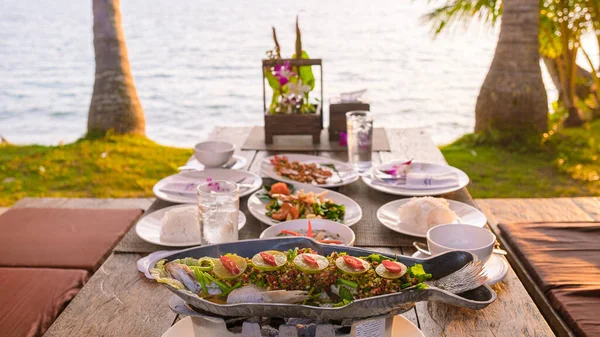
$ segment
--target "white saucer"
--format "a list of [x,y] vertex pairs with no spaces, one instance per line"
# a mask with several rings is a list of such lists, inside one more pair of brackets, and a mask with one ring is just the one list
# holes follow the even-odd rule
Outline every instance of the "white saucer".
[[[245,168],[248,162],[247,158],[240,155],[233,155],[227,163],[222,166],[217,168],[237,170],[241,170],[241,169]],[[205,166],[199,162],[196,158],[192,156],[192,157],[186,164],[183,168],[185,169],[201,170],[205,169]],[[182,170],[180,167],[180,171]]]
[[[484,265],[484,270],[488,279],[487,284],[492,285],[497,283],[503,280],[507,273],[509,269],[509,265],[506,259],[502,255],[498,254],[492,254],[488,261]],[[411,256],[414,258],[426,259],[430,257],[418,251]]]
[[[175,243],[162,241],[160,238],[160,230],[162,225],[161,221],[167,211],[177,208],[181,208],[188,207],[197,210],[197,205],[175,205],[158,210],[142,217],[136,225],[136,232],[139,237],[145,241],[158,245],[173,247],[181,247],[196,246],[201,244],[200,240],[183,243]],[[245,225],[246,221],[245,215],[240,211],[238,211],[238,229],[242,229]],[[195,217],[188,221],[198,221]]]
[[[199,335],[195,335],[191,317],[185,317],[170,328],[161,337],[194,337],[198,336],[205,337],[203,336],[209,337],[218,336],[223,337],[238,336],[231,333],[223,335],[222,331],[216,331],[207,326],[207,327],[200,328]],[[392,336],[397,337],[426,337],[412,322],[401,315],[396,316],[394,316],[392,328]]]

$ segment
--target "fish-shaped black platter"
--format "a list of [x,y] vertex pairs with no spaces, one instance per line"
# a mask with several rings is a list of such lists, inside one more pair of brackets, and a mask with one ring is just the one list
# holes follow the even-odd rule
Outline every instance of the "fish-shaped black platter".
[[[174,293],[195,308],[221,316],[248,317],[262,316],[269,317],[299,317],[315,319],[332,320],[351,318],[361,318],[385,314],[390,312],[407,310],[413,306],[415,302],[433,300],[471,309],[481,309],[486,307],[496,299],[496,293],[486,284],[465,293],[455,294],[436,288],[406,290],[396,293],[355,300],[346,306],[333,308],[318,307],[298,304],[263,303],[233,304],[217,304],[203,299],[187,291],[179,290],[165,284]],[[222,255],[231,253],[250,258],[261,251],[270,250],[277,250],[284,251],[295,248],[311,248],[322,255],[328,255],[333,252],[345,252],[354,256],[365,256],[375,253],[390,257],[395,256],[354,247],[321,244],[309,238],[297,237],[277,238],[249,240],[190,248],[171,255],[165,258],[170,261],[187,257],[201,258],[205,256],[217,258]],[[404,256],[398,256],[398,261],[408,266],[418,263],[422,264],[426,272],[431,273],[434,280],[453,273],[475,259],[474,255],[468,252],[452,251],[438,256],[426,259],[420,259]],[[155,265],[157,261],[153,261],[151,268]]]

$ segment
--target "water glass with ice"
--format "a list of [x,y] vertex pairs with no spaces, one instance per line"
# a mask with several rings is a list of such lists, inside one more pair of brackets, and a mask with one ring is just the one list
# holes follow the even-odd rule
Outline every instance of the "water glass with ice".
[[347,131],[347,138],[348,156],[349,162],[357,172],[362,173],[371,168],[372,163],[371,159],[372,147],[373,123],[373,118],[371,112],[367,111],[351,111],[346,113]]
[[202,245],[214,244],[237,241],[239,237],[238,228],[239,194],[239,187],[235,182],[222,180],[212,180],[197,186],[198,204],[198,218]]

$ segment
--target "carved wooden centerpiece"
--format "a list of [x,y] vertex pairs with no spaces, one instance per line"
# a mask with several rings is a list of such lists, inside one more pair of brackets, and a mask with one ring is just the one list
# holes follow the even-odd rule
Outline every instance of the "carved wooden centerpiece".
[[[273,37],[275,44],[275,48],[267,52],[268,59],[262,60],[263,86],[263,103],[265,127],[265,140],[266,144],[273,144],[273,136],[296,135],[311,135],[313,144],[318,144],[320,140],[320,135],[323,128],[323,117],[321,101],[323,101],[322,64],[322,59],[310,59],[306,52],[302,50],[301,36],[297,18],[296,23],[296,40],[295,53],[292,58],[286,59],[281,58],[280,46],[277,40],[275,28],[273,28]],[[312,103],[309,99],[309,94],[314,89],[316,81],[312,70],[312,66],[319,66],[320,72],[320,99]],[[267,106],[267,97],[265,81],[273,91],[271,103]]]

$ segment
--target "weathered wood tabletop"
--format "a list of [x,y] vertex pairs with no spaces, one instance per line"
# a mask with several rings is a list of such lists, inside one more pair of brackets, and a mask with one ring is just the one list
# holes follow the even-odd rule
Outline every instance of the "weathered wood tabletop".
[[[162,248],[142,242],[132,229],[106,261],[44,335],[49,337],[68,336],[160,336],[178,319],[168,306],[168,301],[172,294],[164,287],[144,277],[136,268],[136,261],[148,252]],[[511,268],[504,281],[492,287],[498,294],[497,300],[485,309],[477,311],[464,309],[434,302],[418,303],[415,308],[403,315],[420,327],[426,336],[555,336]],[[412,158],[419,161],[446,164],[445,159],[428,134],[423,129],[387,129],[392,152],[373,153],[374,162]],[[369,226],[380,226],[375,214],[380,206],[399,197],[371,191],[361,180],[342,188],[338,191],[360,201],[363,212],[362,222]],[[247,127],[218,127],[210,134],[210,139],[232,142],[240,148],[251,128]],[[267,156],[275,154],[263,151],[237,151],[248,160],[247,170],[258,172],[261,160]],[[410,254],[415,252],[409,245],[415,238],[403,237],[399,242],[399,247],[366,247],[377,251]],[[476,206],[467,190],[463,189],[443,196]],[[264,227],[246,209],[246,197],[240,203],[242,211],[247,215],[247,227]],[[316,154],[346,161],[348,154],[341,152],[321,152]],[[159,209],[172,204],[157,199],[148,211]]]

